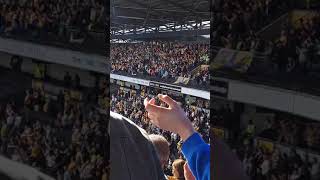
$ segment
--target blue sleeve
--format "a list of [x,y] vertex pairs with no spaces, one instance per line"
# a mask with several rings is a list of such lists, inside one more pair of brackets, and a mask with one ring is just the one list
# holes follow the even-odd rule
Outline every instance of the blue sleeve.
[[189,165],[190,169],[197,180],[210,180],[210,145],[206,144],[203,140],[198,133],[195,133],[187,139],[183,144],[182,148],[182,152],[187,160]]

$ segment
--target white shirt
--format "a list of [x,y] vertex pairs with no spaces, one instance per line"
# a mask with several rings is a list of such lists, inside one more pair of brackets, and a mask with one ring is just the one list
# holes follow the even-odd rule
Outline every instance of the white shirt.
[[266,175],[269,171],[270,165],[269,167],[270,163],[269,160],[264,160],[262,164],[261,165],[262,175]]

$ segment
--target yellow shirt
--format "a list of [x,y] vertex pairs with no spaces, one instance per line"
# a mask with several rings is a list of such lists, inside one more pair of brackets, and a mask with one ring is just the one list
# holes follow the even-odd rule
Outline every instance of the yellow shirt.
[[104,173],[102,176],[101,180],[108,180],[107,177],[108,179],[107,173]]
[[35,78],[39,78],[39,80],[42,76],[41,75],[41,71],[39,67],[37,65],[34,69],[34,76]]
[[33,158],[37,158],[40,154],[41,152],[40,148],[36,147],[33,147],[32,150],[31,155]]

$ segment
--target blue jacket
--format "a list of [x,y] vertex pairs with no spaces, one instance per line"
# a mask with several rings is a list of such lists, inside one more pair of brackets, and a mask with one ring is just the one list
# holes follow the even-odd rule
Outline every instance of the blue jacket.
[[189,167],[196,179],[197,180],[210,180],[210,145],[206,144],[203,140],[198,133],[195,133],[187,139],[183,144],[182,148],[182,152],[188,162]]

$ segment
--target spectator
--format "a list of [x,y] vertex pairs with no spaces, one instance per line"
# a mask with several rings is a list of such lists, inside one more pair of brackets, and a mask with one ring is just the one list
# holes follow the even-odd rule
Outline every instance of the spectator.
[[66,72],[64,76],[64,84],[66,87],[70,87],[71,85],[72,79],[69,73],[70,72]]
[[166,165],[167,165],[169,159],[170,151],[169,147],[169,143],[163,136],[157,135],[151,134],[153,135],[149,135],[149,137],[151,141],[155,147],[157,151],[161,165],[164,171]]
[[78,89],[79,87],[80,89],[80,83],[81,85],[80,80],[80,78],[78,74],[76,74],[74,78],[74,87]]
[[[140,128],[139,128],[132,122],[128,119],[118,114],[111,112],[110,115],[110,135],[112,139],[110,143],[111,170],[110,179],[145,179],[164,180],[165,178],[157,155],[153,145],[150,141],[146,132]],[[121,158],[126,156],[126,159]]]

